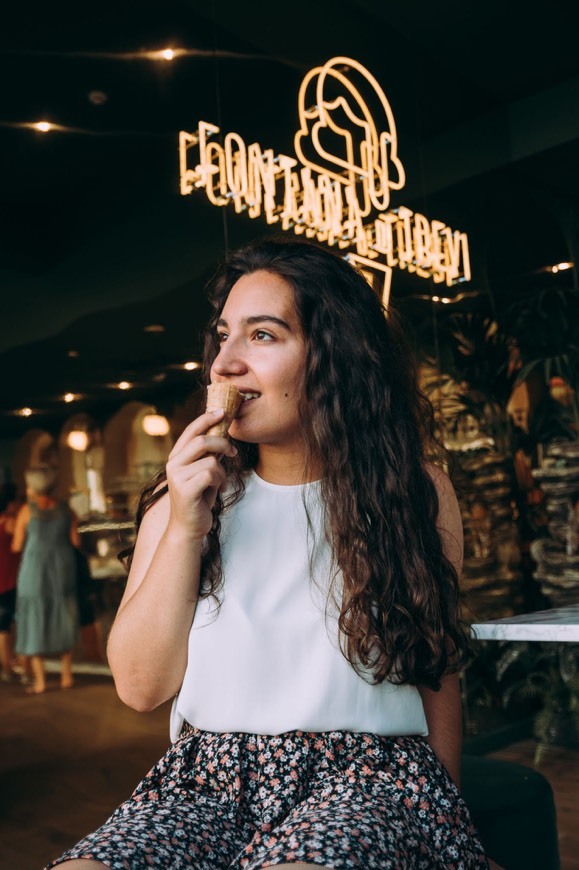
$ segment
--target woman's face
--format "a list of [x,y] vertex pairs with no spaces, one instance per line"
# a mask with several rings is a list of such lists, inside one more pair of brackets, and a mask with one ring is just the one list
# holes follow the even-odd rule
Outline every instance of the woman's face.
[[293,289],[288,282],[276,274],[261,270],[240,278],[232,288],[223,309],[217,328],[221,348],[211,368],[212,382],[227,382],[236,386],[245,396],[239,412],[230,429],[231,436],[242,441],[295,451],[304,449],[298,410],[302,394],[305,362],[305,344],[294,303]]

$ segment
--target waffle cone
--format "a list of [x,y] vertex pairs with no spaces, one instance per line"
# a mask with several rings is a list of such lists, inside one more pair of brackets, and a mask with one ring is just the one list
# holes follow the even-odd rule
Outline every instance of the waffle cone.
[[208,435],[226,436],[230,426],[238,411],[242,402],[242,396],[238,389],[234,386],[226,383],[210,384],[207,388],[207,398],[206,411],[224,409],[225,412],[224,417],[207,431]]

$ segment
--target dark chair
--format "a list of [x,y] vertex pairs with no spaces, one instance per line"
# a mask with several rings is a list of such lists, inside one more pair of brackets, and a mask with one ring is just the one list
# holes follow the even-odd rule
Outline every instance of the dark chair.
[[546,778],[534,769],[516,763],[465,754],[462,759],[462,793],[488,856],[507,870],[560,870],[556,812],[552,789]]

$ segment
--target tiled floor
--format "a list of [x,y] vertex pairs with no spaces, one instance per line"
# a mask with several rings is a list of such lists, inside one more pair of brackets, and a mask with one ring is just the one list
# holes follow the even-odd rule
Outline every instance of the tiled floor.
[[[0,869],[5,870],[41,870],[45,863],[101,823],[163,753],[168,743],[168,704],[150,714],[137,714],[118,701],[110,677],[79,674],[74,690],[58,690],[56,676],[50,676],[50,690],[43,696],[28,696],[18,683],[0,683]],[[550,780],[554,788],[559,816],[559,830],[564,870],[579,870],[579,786],[578,753],[554,748],[547,755],[540,769]],[[494,755],[532,765],[535,743],[526,740]]]
[[4,870],[41,870],[45,863],[105,820],[113,808],[123,800],[168,746],[168,710],[165,706],[149,714],[139,714],[125,707],[117,698],[110,677],[77,675],[75,688],[66,692],[58,689],[56,676],[49,678],[54,688],[39,696],[26,695],[19,684],[0,684],[0,866]]

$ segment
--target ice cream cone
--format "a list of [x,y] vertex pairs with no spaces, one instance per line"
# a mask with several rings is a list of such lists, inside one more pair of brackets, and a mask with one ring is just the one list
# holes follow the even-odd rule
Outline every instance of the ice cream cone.
[[224,409],[224,417],[207,431],[207,435],[218,435],[223,437],[227,435],[229,428],[239,409],[242,402],[242,396],[238,389],[234,386],[226,383],[214,383],[207,386],[207,400],[206,411]]

